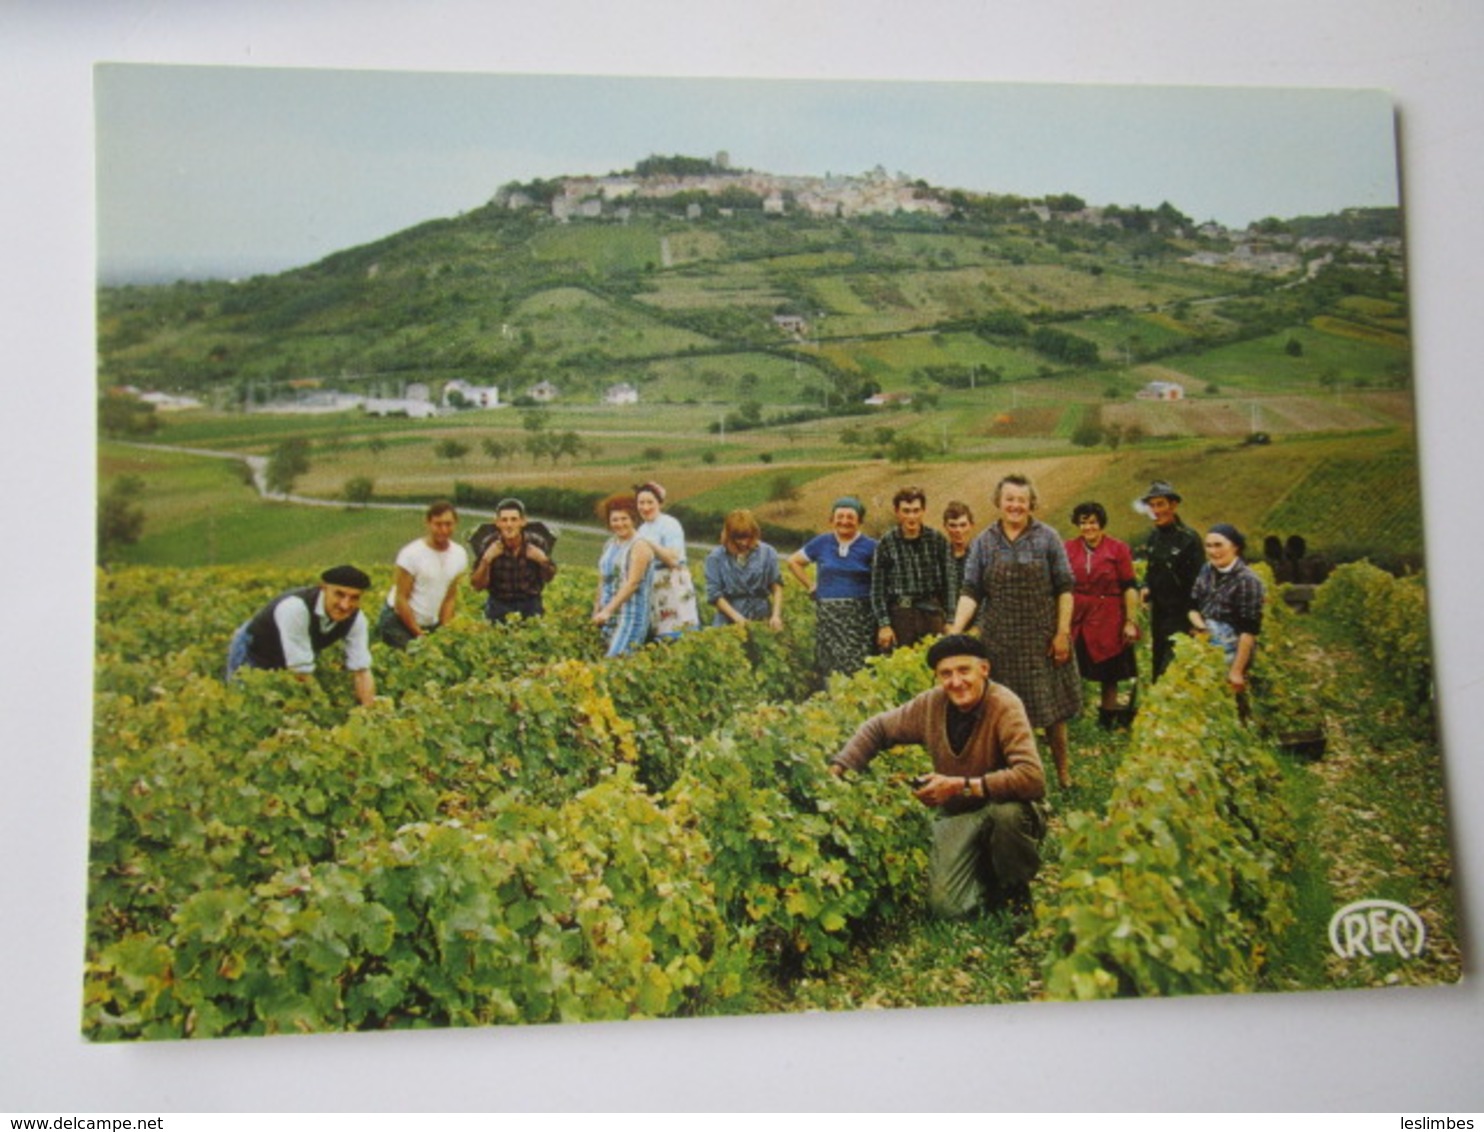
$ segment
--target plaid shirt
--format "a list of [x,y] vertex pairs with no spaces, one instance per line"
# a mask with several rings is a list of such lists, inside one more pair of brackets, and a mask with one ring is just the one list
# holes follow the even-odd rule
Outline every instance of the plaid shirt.
[[1192,599],[1204,619],[1228,624],[1238,633],[1249,633],[1257,637],[1261,629],[1265,588],[1261,580],[1240,558],[1226,573],[1219,571],[1208,562],[1201,569],[1193,588]]
[[872,567],[870,596],[872,613],[878,627],[890,627],[890,608],[904,606],[950,614],[957,598],[950,544],[946,536],[938,530],[924,527],[917,539],[906,539],[897,527],[885,534],[877,545]]
[[519,550],[513,554],[507,551],[489,562],[489,594],[498,601],[512,602],[522,598],[538,597],[544,586],[556,573],[555,563],[537,564],[526,557],[526,549],[529,544],[522,538]]

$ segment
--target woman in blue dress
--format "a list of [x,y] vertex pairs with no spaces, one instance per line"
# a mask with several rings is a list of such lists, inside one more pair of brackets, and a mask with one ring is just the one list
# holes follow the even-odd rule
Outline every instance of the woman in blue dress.
[[761,527],[750,510],[740,509],[727,514],[721,536],[721,544],[711,551],[705,562],[706,599],[716,610],[713,626],[750,621],[766,621],[774,631],[781,629],[782,580],[778,555],[774,548],[761,541]]
[[[790,571],[816,601],[816,660],[822,675],[828,677],[832,672],[851,673],[861,668],[874,650],[875,626],[870,607],[870,580],[876,541],[860,531],[865,509],[859,498],[845,497],[836,501],[831,510],[831,529],[815,537],[786,560]],[[811,563],[815,566],[814,579],[810,579],[807,568]]]
[[649,625],[649,568],[653,560],[653,552],[647,542],[638,536],[640,513],[634,496],[619,494],[605,499],[598,507],[613,535],[605,545],[599,560],[599,577],[591,621],[600,628],[608,645],[606,655],[610,657],[622,655],[644,644]]

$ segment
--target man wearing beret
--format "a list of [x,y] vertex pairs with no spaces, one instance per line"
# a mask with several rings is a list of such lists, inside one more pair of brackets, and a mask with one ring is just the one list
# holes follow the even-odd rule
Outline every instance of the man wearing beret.
[[355,697],[363,705],[371,703],[375,696],[366,619],[360,609],[362,594],[371,584],[369,576],[354,566],[342,565],[323,571],[320,586],[289,591],[274,599],[235,631],[229,647],[227,674],[229,681],[239,668],[286,669],[305,679],[313,674],[318,654],[337,642],[344,641],[346,669],[352,673]]
[[1008,903],[1023,907],[1029,902],[1029,882],[1039,869],[1039,844],[1045,833],[1043,768],[1023,703],[1012,691],[991,681],[986,648],[977,636],[959,634],[942,637],[928,651],[926,659],[939,684],[899,708],[869,718],[831,761],[830,771],[837,776],[863,769],[878,752],[897,745],[918,744],[928,749],[934,771],[913,781],[915,798],[935,810],[929,879],[929,905],[938,916],[962,916]]

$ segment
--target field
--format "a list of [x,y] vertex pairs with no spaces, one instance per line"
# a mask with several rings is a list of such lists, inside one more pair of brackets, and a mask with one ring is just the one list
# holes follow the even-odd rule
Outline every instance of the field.
[[[1110,513],[1110,533],[1129,541],[1141,537],[1147,521],[1130,506],[1150,481],[1166,478],[1180,486],[1189,523],[1233,522],[1252,536],[1304,534],[1313,549],[1417,557],[1422,553],[1415,442],[1404,422],[1411,403],[1404,393],[1376,391],[1245,397],[1194,397],[1177,403],[1064,401],[1039,383],[974,391],[950,391],[933,413],[902,411],[721,434],[712,431],[720,416],[707,407],[680,405],[550,409],[547,430],[577,432],[586,450],[573,461],[533,460],[521,447],[528,434],[518,410],[484,411],[431,422],[371,421],[343,415],[328,418],[190,414],[169,418],[155,441],[261,456],[287,438],[311,444],[310,470],[294,485],[296,494],[335,503],[356,476],[372,479],[376,499],[418,502],[454,495],[457,484],[513,493],[547,484],[606,494],[648,477],[665,483],[673,499],[718,512],[745,505],[766,520],[800,530],[823,528],[833,499],[855,493],[868,504],[867,531],[878,534],[890,523],[890,497],[902,483],[917,483],[928,493],[930,518],[951,498],[969,502],[981,524],[992,519],[991,492],[1000,475],[1019,470],[1036,478],[1044,519],[1064,529],[1073,503],[1101,499]],[[341,506],[306,508],[259,501],[232,462],[107,444],[100,451],[100,488],[128,474],[143,480],[144,534],[119,560],[179,565],[261,561],[309,567],[339,549],[381,561],[410,534],[408,517]],[[1118,447],[1076,448],[1066,437],[1085,417],[1085,404],[1103,425],[1138,426],[1148,439]],[[890,443],[873,439],[881,431],[922,442],[925,455],[908,465],[890,459]],[[439,456],[437,444],[451,438],[468,449],[456,460]],[[1274,438],[1268,446],[1241,443],[1255,426]],[[505,447],[499,460],[484,452],[486,442]],[[691,534],[701,544],[716,537],[709,529]],[[844,443],[851,428],[868,444]]]

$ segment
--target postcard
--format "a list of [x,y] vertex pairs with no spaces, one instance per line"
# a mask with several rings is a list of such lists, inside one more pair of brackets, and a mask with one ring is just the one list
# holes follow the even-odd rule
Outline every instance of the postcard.
[[1410,305],[1392,101],[1378,91],[525,76],[106,64],[97,67],[98,599],[83,1035],[104,1042],[1413,986],[1456,982],[1463,973],[1428,624]]

